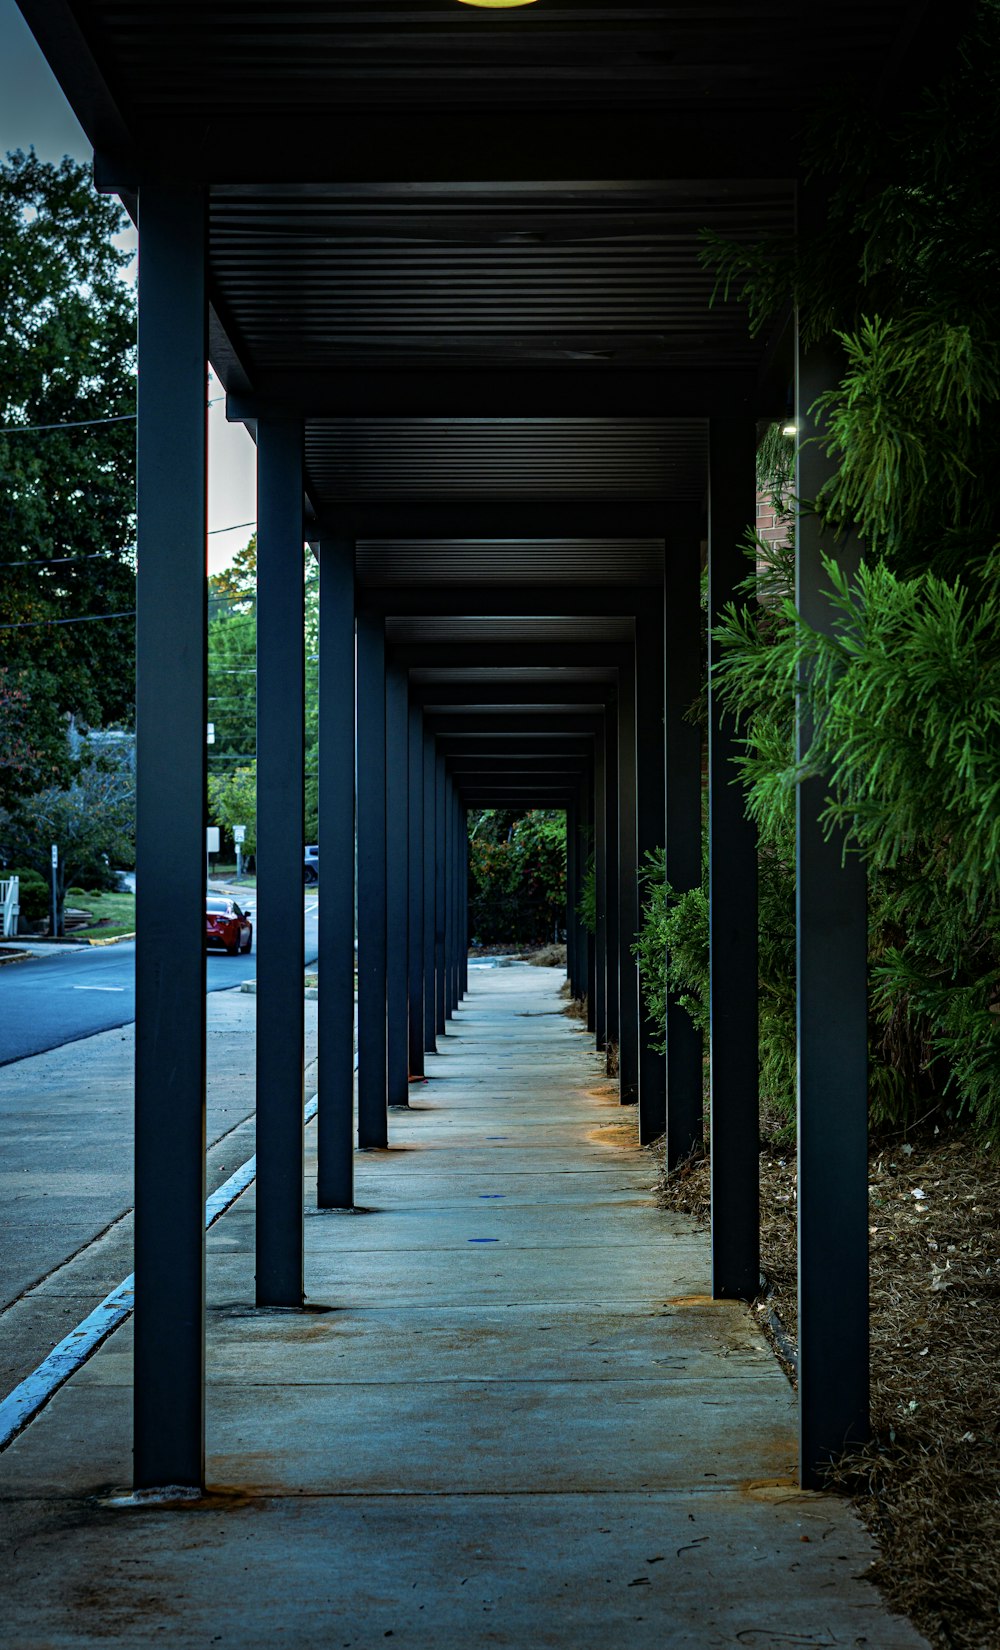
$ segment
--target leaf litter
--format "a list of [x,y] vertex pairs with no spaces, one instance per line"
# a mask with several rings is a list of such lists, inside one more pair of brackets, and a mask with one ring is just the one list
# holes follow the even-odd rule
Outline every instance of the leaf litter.
[[[1000,1195],[993,1152],[969,1137],[934,1133],[872,1145],[869,1168],[872,1440],[831,1463],[828,1486],[850,1496],[881,1550],[870,1574],[892,1608],[907,1614],[938,1650],[1000,1650]],[[794,1383],[797,1324],[796,1167],[794,1146],[764,1140],[760,1157],[762,1294],[748,1309]],[[710,1165],[708,1155],[694,1155],[667,1176],[661,1162],[657,1196],[661,1207],[686,1213],[707,1224],[710,1212]]]

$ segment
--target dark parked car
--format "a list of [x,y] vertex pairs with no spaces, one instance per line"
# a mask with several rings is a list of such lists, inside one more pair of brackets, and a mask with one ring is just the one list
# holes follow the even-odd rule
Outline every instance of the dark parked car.
[[304,881],[306,885],[318,883],[319,852],[318,845],[306,845],[304,849]]
[[247,914],[231,899],[219,897],[206,899],[206,941],[208,946],[222,946],[231,956],[240,952],[249,952],[252,945],[252,925]]

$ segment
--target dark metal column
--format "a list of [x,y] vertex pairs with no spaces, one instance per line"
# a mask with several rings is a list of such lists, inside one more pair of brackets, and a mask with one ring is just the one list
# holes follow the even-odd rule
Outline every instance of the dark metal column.
[[[586,960],[586,990],[588,1010],[587,1027],[591,1033],[596,1033],[597,970],[596,941],[594,934],[587,928],[578,909],[579,930]],[[594,850],[595,832],[595,757],[592,749],[585,781],[586,829],[581,853],[580,872],[580,899],[582,899],[584,877]]]
[[357,626],[357,796],[358,818],[358,1145],[363,1148],[387,1146],[387,1037],[386,1014],[387,920],[386,902],[385,673],[384,619],[359,612]]
[[[640,873],[648,867],[647,855],[662,848],[665,840],[665,759],[664,721],[665,709],[664,623],[662,605],[658,611],[653,606],[636,620],[637,832],[637,862]],[[665,1027],[651,1020],[643,1001],[640,1016],[639,1081],[639,1141],[645,1145],[664,1134],[666,1126],[666,1055],[653,1050],[650,1043],[662,1041]]]
[[620,1040],[620,1002],[621,978],[619,937],[620,933],[620,870],[618,840],[618,722],[616,700],[608,709],[605,719],[606,881],[605,916],[607,968],[606,982],[607,1046],[609,1075],[616,1073]]
[[607,1045],[607,939],[606,916],[607,891],[606,772],[606,716],[603,726],[595,741],[595,808],[594,841],[595,906],[596,917],[594,937],[595,965],[595,1040],[598,1051],[604,1050]]
[[574,803],[566,808],[566,924],[567,976],[571,998],[579,996],[577,965],[577,926],[576,903],[579,897],[577,885],[578,834],[577,809]]
[[422,710],[417,703],[408,707],[408,787],[409,797],[407,859],[408,865],[408,1057],[409,1075],[424,1076],[425,1001],[424,994],[424,742]]
[[407,675],[400,666],[389,664],[386,680],[387,946],[387,1065],[388,1105],[408,1106],[408,808],[408,728]]
[[434,737],[425,730],[423,749],[424,840],[423,845],[424,887],[424,925],[423,948],[424,993],[424,1052],[436,1052],[437,1009],[436,965],[437,758]]
[[457,862],[457,812],[454,786],[449,777],[447,792],[446,841],[446,956],[447,1010],[449,1017],[453,1017],[457,1006],[458,997],[457,982],[457,927],[455,906],[457,886],[456,866]]
[[304,1284],[303,1177],[304,992],[303,981],[304,925],[302,850],[304,839],[304,748],[303,433],[301,423],[261,417],[258,421],[257,680],[257,1027],[256,1050],[257,1088],[256,1293],[258,1305],[297,1306],[302,1304]]
[[460,935],[461,954],[460,959],[460,978],[461,992],[464,997],[469,990],[468,967],[469,925],[468,894],[469,864],[468,811],[463,805],[460,815],[461,868],[460,875],[461,928]]
[[323,1208],[348,1208],[353,1206],[354,1091],[355,775],[355,667],[354,542],[326,539],[320,544],[319,707],[320,755],[318,772],[319,846],[322,874],[319,908],[319,996],[318,1031],[317,1204]]
[[[700,637],[703,621],[700,597],[699,530],[693,525],[689,533],[668,544],[666,562],[665,616],[666,622],[666,872],[668,884],[679,894],[700,886],[702,873],[702,761],[700,729],[688,715],[700,692]],[[666,1167],[673,1168],[703,1141],[703,1038],[687,1011],[672,998],[668,998],[666,1022],[667,1044]]]
[[445,1035],[447,1012],[446,955],[446,773],[444,755],[437,753],[435,769],[435,1030],[437,1035]]
[[[711,684],[718,651],[710,639],[709,726],[709,812],[712,1203],[713,1292],[716,1297],[752,1297],[759,1288],[759,1187],[756,831],[745,813],[742,787],[733,783],[740,747],[734,717],[722,713]],[[751,418],[713,419],[710,424],[709,531],[709,626],[713,624],[749,570],[744,548],[747,529],[755,520],[755,429]]]
[[206,381],[205,200],[198,190],[142,185],[140,206],[137,653],[137,941],[136,945],[134,1486],[139,1489],[172,1484],[200,1488],[204,1485],[205,921],[206,671],[205,539],[206,521]]
[[460,1003],[463,993],[462,980],[462,946],[461,942],[462,924],[462,839],[464,814],[456,786],[454,801],[454,872],[453,877],[454,899],[454,921],[453,926],[454,944],[455,998],[456,1010]]
[[[869,1311],[867,1071],[867,891],[864,865],[856,853],[845,857],[842,831],[826,836],[819,822],[827,788],[817,777],[797,787],[797,948],[800,1477],[804,1486],[817,1485],[819,1467],[850,1444],[865,1440],[869,1431]],[[796,603],[803,618],[819,631],[831,632],[830,582],[821,565],[821,554],[834,554],[841,568],[852,573],[860,563],[859,541],[838,542],[823,533],[819,516],[804,510],[797,518]],[[799,355],[797,393],[799,446],[796,498],[814,500],[829,473],[829,463],[814,439],[818,431],[808,415],[818,396],[838,381],[838,364],[818,350]],[[797,756],[807,753],[813,732],[804,707],[797,727]]]
[[618,725],[619,735],[618,757],[619,765],[619,941],[620,1015],[619,1058],[620,1097],[622,1103],[636,1102],[639,1097],[640,1010],[638,968],[632,950],[639,924],[639,908],[637,874],[637,811],[635,665],[619,673]]

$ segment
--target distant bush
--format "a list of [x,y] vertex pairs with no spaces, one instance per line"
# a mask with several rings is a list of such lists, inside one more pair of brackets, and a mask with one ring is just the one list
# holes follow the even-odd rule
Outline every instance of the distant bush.
[[4,878],[15,877],[19,878],[19,891],[18,900],[21,916],[28,924],[38,924],[49,914],[51,897],[49,886],[41,875],[33,870],[19,867],[14,867],[4,871]]
[[469,891],[470,899],[470,934],[477,943],[531,945],[551,940],[555,931],[565,926],[566,876],[566,814],[552,810],[532,810],[522,816],[506,810],[485,810],[470,817]]

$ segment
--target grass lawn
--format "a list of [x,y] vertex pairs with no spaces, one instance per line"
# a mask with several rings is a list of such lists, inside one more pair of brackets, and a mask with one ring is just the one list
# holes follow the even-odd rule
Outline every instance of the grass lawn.
[[85,927],[73,928],[71,932],[73,936],[83,938],[110,938],[135,932],[135,894],[124,892],[103,892],[85,893],[78,890],[67,891],[66,907],[91,912],[92,920]]

